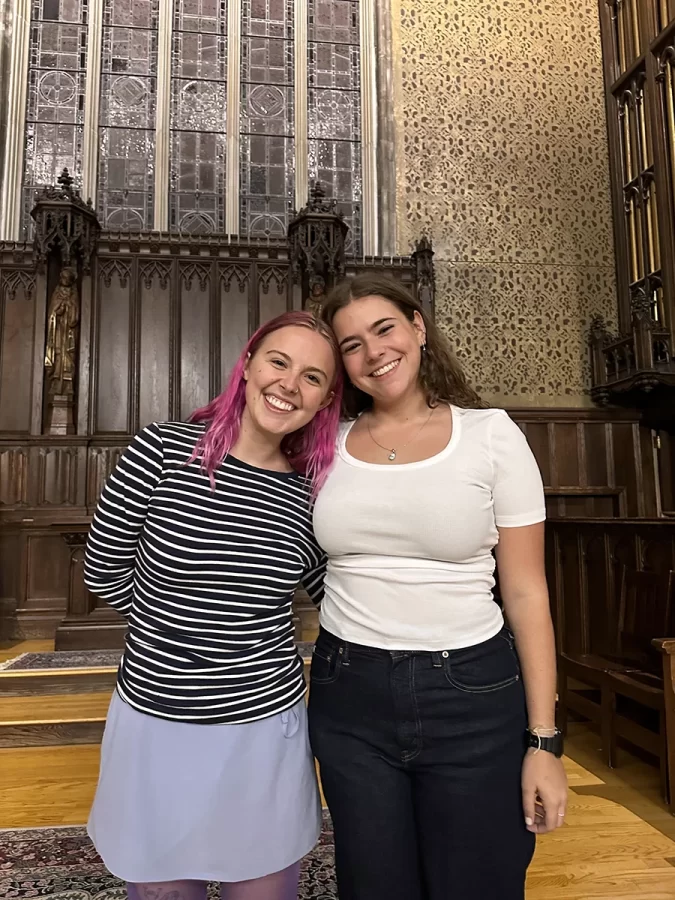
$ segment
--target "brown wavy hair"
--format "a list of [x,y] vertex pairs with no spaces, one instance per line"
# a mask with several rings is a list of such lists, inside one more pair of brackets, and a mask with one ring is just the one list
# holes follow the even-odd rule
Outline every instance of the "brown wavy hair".
[[[430,408],[444,402],[463,408],[483,408],[487,406],[470,385],[448,341],[420,304],[402,284],[387,276],[365,273],[339,283],[328,295],[321,313],[323,320],[331,326],[337,312],[355,300],[374,295],[391,302],[413,323],[415,311],[422,317],[426,334],[426,347],[421,356],[419,379]],[[345,414],[351,418],[372,406],[372,397],[346,381],[343,402]]]

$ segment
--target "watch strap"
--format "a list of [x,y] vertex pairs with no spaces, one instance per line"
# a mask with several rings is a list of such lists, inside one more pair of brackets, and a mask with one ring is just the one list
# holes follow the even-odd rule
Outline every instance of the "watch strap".
[[554,736],[543,736],[531,731],[527,730],[527,747],[548,752],[559,758],[563,755],[564,748],[564,744],[562,732],[556,728]]

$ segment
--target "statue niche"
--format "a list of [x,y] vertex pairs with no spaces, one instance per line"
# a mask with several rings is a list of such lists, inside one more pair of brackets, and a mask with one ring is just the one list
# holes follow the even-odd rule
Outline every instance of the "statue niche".
[[49,434],[70,434],[75,432],[74,423],[75,385],[80,312],[79,297],[77,287],[77,274],[73,268],[66,267],[61,270],[58,283],[52,294],[49,304],[47,322],[47,335],[44,361],[47,391],[47,411],[45,432]]
[[325,281],[323,277],[319,275],[315,275],[310,278],[310,294],[306,304],[305,309],[317,318],[321,317],[323,305],[326,298]]

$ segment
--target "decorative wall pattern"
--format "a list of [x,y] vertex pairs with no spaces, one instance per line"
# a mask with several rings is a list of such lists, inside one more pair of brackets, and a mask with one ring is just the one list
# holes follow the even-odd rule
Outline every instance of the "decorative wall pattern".
[[487,400],[498,405],[566,406],[589,405],[590,364],[586,343],[588,325],[595,312],[615,321],[614,263],[599,21],[596,0],[569,0],[564,4],[539,4],[526,0],[402,0],[394,18],[397,70],[397,198],[401,252],[415,237],[426,233],[434,242],[437,283],[436,316],[451,338],[473,382]]

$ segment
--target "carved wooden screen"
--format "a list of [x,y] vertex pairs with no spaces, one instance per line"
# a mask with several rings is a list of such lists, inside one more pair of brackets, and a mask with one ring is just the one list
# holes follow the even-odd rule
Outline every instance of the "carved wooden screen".
[[[71,614],[78,609],[90,640],[104,641],[114,625],[100,616],[109,615],[81,586],[82,538],[103,486],[134,433],[153,420],[184,419],[218,393],[249,335],[262,323],[288,309],[301,307],[301,287],[292,281],[287,241],[228,242],[214,235],[171,237],[147,233],[107,233],[100,236],[89,267],[80,261],[78,288],[80,312],[77,358],[77,386],[72,418],[74,433],[46,434],[44,408],[48,387],[45,363],[48,304],[59,276],[59,260],[51,258],[40,268],[32,245],[0,245],[0,637],[52,637],[58,625],[59,646],[76,646],[77,628],[62,625],[68,601]],[[418,293],[434,277],[430,259],[418,268],[411,258],[347,260],[347,275],[368,269],[388,271]],[[77,582],[77,592],[69,590],[73,577]]]
[[217,394],[250,333],[263,322],[293,307],[287,258],[274,260],[250,256],[238,259],[208,259],[107,255],[104,248],[97,261],[93,325],[97,354],[93,365],[91,435],[130,434],[154,420],[183,419]]
[[11,264],[0,267],[0,433],[8,433],[16,435],[29,434],[31,430],[31,381],[34,353],[34,337],[32,324],[35,318],[35,274],[32,268]]

